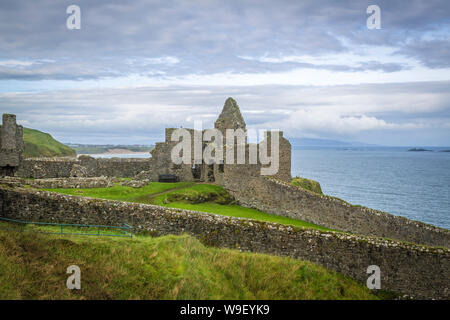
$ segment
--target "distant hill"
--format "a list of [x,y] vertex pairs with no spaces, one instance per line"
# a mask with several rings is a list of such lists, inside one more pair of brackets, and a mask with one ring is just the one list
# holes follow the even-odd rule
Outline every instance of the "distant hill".
[[25,145],[24,158],[37,157],[75,157],[77,152],[73,149],[59,142],[53,138],[50,134],[39,131],[34,129],[24,128],[23,131]]

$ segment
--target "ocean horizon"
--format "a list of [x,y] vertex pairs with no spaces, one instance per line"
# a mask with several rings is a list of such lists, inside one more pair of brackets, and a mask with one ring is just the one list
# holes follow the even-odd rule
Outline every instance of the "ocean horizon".
[[439,152],[450,147],[419,147],[436,151],[408,151],[411,147],[383,147],[379,146],[347,147],[294,147],[292,153],[292,175],[306,177],[320,182],[324,194],[334,196],[356,205],[360,205],[441,227],[450,229],[450,214],[448,209],[450,205],[450,152]]

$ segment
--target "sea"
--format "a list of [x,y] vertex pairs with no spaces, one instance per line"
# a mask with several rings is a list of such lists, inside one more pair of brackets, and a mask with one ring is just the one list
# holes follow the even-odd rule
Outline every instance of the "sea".
[[[340,198],[350,203],[364,206],[445,228],[450,229],[450,152],[441,152],[445,150],[450,150],[450,147],[420,147],[429,151],[407,151],[413,147],[323,147],[308,147],[293,147],[292,154],[292,175],[313,179],[320,183],[323,193]],[[91,155],[95,157],[147,158],[151,156],[147,154]]]
[[299,176],[316,180],[320,183],[324,194],[335,196],[348,202],[387,212],[407,218],[450,229],[450,152],[441,152],[450,148],[423,147],[423,149],[434,151],[408,151],[411,147],[295,147],[292,153],[292,176]]

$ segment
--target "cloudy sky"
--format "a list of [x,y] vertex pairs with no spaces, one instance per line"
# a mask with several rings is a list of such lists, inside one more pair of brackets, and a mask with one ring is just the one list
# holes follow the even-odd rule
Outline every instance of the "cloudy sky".
[[[271,0],[210,1],[206,0],[159,1],[141,0],[118,1],[50,0],[1,0],[0,5],[0,113],[15,113],[22,125],[48,132],[63,142],[149,144],[162,139],[164,127],[192,127],[195,120],[202,120],[205,127],[211,127],[228,96],[235,97],[249,127],[283,129],[288,137],[326,138],[386,145],[450,146],[450,0],[381,1]],[[66,27],[67,7],[73,3],[81,8],[81,30],[71,30]],[[381,29],[368,30],[366,8],[374,3],[381,8]]]

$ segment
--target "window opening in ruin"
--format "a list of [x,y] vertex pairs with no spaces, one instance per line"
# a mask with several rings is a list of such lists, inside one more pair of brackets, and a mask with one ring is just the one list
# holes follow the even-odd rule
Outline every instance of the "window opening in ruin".
[[193,178],[196,179],[200,179],[201,177],[201,165],[197,164],[195,164],[192,166],[192,170]]
[[214,164],[210,164],[212,165],[208,165],[207,168],[208,169],[207,178],[208,182],[215,182],[214,169]]

